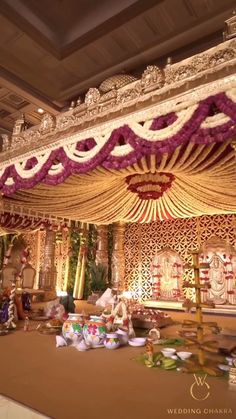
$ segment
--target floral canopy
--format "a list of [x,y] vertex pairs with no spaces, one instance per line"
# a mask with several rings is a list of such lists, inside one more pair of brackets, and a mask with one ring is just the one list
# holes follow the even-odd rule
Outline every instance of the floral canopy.
[[6,138],[0,164],[0,185],[3,195],[3,201],[40,212],[91,223],[106,224],[117,221],[138,222],[197,216],[204,214],[236,213],[236,167],[234,138],[236,134],[236,79],[235,75],[236,53],[236,41],[226,41],[217,47],[161,70],[154,66],[149,66],[138,81],[124,75],[110,79],[98,89],[89,89],[84,102],[55,118],[45,114],[40,126],[29,130],[24,130],[24,120],[17,122],[11,139]]

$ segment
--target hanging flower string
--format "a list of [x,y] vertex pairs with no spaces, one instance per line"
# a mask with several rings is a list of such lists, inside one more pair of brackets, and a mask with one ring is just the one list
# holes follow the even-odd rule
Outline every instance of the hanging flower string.
[[160,264],[153,264],[151,268],[153,285],[152,286],[152,292],[153,298],[158,299],[161,297],[161,281]]
[[13,243],[10,243],[6,253],[4,257],[3,266],[3,268],[7,266],[9,262],[11,256],[13,245]]
[[7,328],[11,329],[15,329],[16,327],[16,325],[14,321],[14,308],[16,292],[16,288],[17,274],[15,274],[14,279],[12,282],[12,285],[10,295],[8,310],[8,319],[6,324]]
[[21,268],[19,273],[18,274],[18,275],[21,279],[23,270],[24,269],[27,264],[27,263],[30,253],[29,247],[28,246],[23,250],[21,258]]

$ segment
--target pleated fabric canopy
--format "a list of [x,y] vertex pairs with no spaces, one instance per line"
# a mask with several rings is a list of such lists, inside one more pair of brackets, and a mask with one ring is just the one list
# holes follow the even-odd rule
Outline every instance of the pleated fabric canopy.
[[[139,107],[123,114],[121,99],[117,100],[119,112],[107,119],[96,119],[90,124],[77,116],[76,111],[68,116],[59,116],[54,127],[52,119],[43,119],[50,136],[43,136],[45,126],[41,125],[38,131],[32,130],[26,131],[23,138],[26,142],[33,138],[37,142],[42,137],[45,142],[28,151],[27,146],[22,154],[17,153],[0,164],[0,187],[3,194],[3,201],[42,213],[49,213],[59,217],[97,224],[107,224],[118,221],[133,222],[150,222],[156,220],[193,217],[193,216],[236,213],[236,167],[235,152],[236,120],[236,82],[235,73],[222,78],[222,67],[220,67],[220,79],[193,88],[180,95],[173,94],[173,98],[169,98],[170,86],[160,87],[159,97],[164,94],[164,100],[152,102],[154,96],[148,93],[149,106],[140,105],[145,98],[139,98]],[[228,48],[231,72],[236,59],[236,45],[232,42]],[[134,82],[134,89],[125,90],[126,94],[143,88],[143,83]],[[96,102],[93,109],[101,110],[102,103]],[[88,106],[86,117],[91,119],[92,112]],[[189,78],[195,86],[199,76],[198,72],[193,80]],[[96,100],[100,101],[99,92],[95,92]],[[206,72],[204,59],[202,57],[202,68]],[[135,106],[135,100],[131,98],[131,103]],[[182,64],[181,70],[188,68]],[[224,60],[228,59],[226,55],[222,55]]]

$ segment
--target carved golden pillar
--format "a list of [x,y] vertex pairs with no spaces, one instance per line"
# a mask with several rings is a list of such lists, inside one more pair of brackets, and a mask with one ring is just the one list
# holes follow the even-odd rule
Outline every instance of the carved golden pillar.
[[112,265],[112,288],[116,290],[124,290],[125,270],[125,259],[124,250],[125,228],[125,223],[121,222],[113,223],[113,242]]
[[47,229],[46,232],[45,242],[44,255],[43,267],[40,273],[40,287],[41,289],[55,291],[57,274],[55,264],[55,245],[56,235],[55,231]]
[[81,223],[80,230],[80,247],[79,251],[77,264],[75,281],[73,293],[73,297],[76,299],[83,299],[85,280],[85,275],[87,256],[87,243],[88,239],[89,225],[86,223]]
[[102,264],[106,266],[108,269],[108,226],[106,225],[98,225],[97,228],[97,240],[96,259],[96,264]]
[[63,230],[57,232],[56,235],[55,258],[55,267],[56,265],[57,274],[56,289],[60,291],[66,291],[67,289],[68,276],[69,266],[69,255],[70,237],[70,233],[69,229],[61,229]]

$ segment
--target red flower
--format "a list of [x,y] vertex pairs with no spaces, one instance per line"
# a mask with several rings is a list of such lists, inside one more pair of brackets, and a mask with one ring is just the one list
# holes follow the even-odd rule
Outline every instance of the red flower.
[[129,321],[130,320],[126,319],[123,321],[123,326],[128,327]]
[[95,335],[97,330],[97,325],[89,325],[88,328],[88,332],[93,335]]

